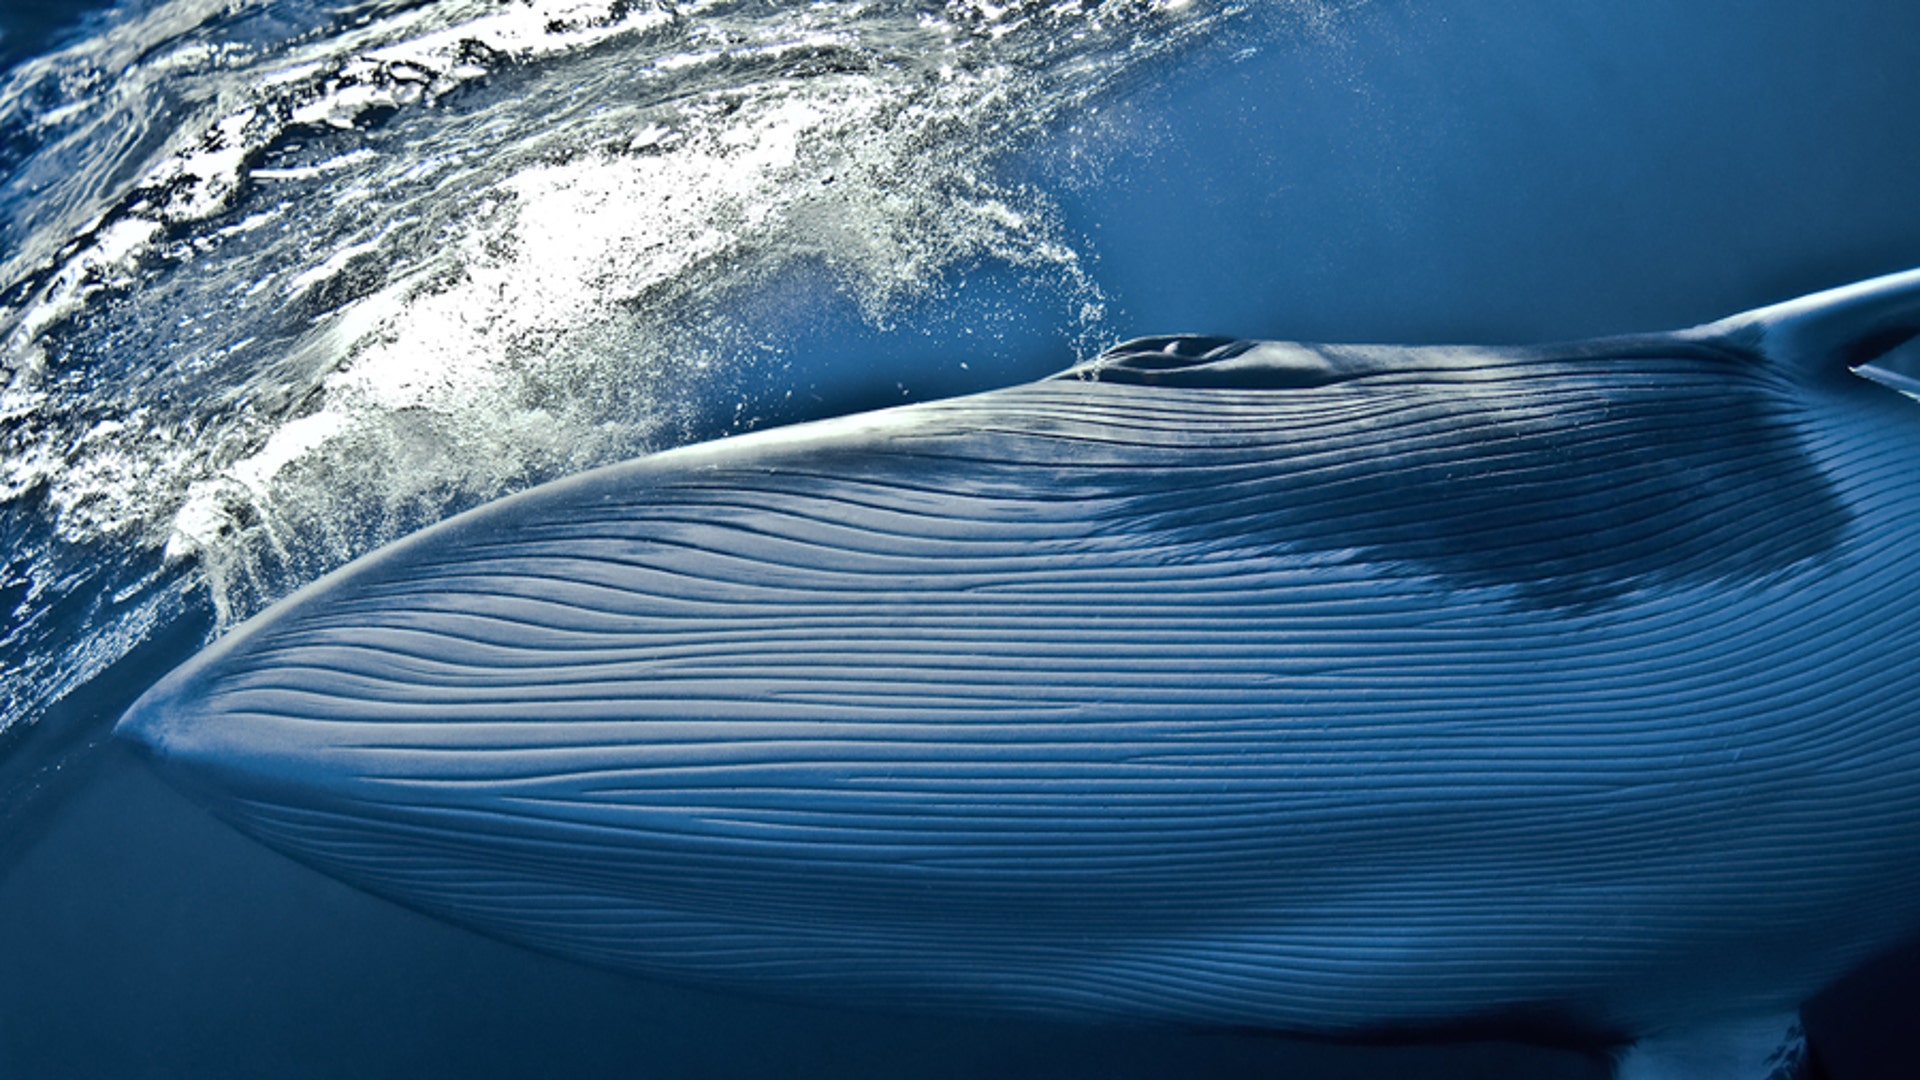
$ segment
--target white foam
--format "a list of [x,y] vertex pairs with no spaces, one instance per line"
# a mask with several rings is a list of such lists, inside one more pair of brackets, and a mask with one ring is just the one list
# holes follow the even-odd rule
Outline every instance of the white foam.
[[201,553],[232,537],[239,525],[235,512],[238,505],[262,505],[271,501],[273,483],[284,467],[309,455],[341,432],[349,419],[337,412],[323,411],[290,422],[276,429],[257,453],[236,462],[214,477],[193,481],[179,510],[175,515],[164,553],[169,564]]
[[[536,477],[601,462],[641,447],[691,370],[736,364],[759,345],[683,324],[684,316],[798,265],[828,267],[834,288],[879,323],[956,266],[985,260],[1029,269],[1074,296],[1067,315],[1091,326],[1104,309],[1071,242],[1057,233],[1044,196],[990,179],[994,156],[1222,8],[1168,15],[1155,2],[958,4],[912,11],[848,2],[790,6],[469,0],[381,9],[282,44],[220,42],[226,0],[165,0],[122,38],[109,34],[67,58],[60,97],[36,115],[95,176],[59,177],[69,200],[0,260],[6,371],[0,418],[12,425],[0,464],[0,499],[45,489],[50,544],[116,543],[137,558],[195,567],[224,619],[237,618],[384,535]],[[505,64],[536,94],[566,79],[621,122],[529,115],[511,99],[482,114],[450,96]],[[2,729],[79,673],[51,637],[0,720]],[[129,366],[98,382],[69,379],[61,365],[93,348]],[[404,119],[382,130],[367,123],[372,110],[398,110]],[[119,133],[158,124],[136,155]],[[0,112],[25,91],[0,83]],[[383,138],[404,124],[412,142]]]
[[[409,35],[435,11],[402,12],[385,31],[400,36],[342,60],[301,62],[271,68],[241,92],[254,100],[219,116],[153,163],[136,185],[137,199],[113,236],[84,242],[92,228],[81,228],[82,243],[49,276],[54,283],[18,316],[8,340],[9,351],[31,351],[39,334],[77,312],[88,294],[62,285],[90,277],[106,262],[130,264],[149,252],[164,226],[206,220],[230,209],[249,178],[248,161],[285,132],[274,103],[291,89],[296,96],[284,123],[351,129],[369,109],[411,106],[491,71],[464,58],[477,51],[523,62],[581,50],[621,35],[662,25],[673,18],[666,9],[633,7],[610,0],[526,0],[504,8],[492,4],[444,5],[446,10],[469,13],[469,17]],[[169,72],[236,66],[248,55],[245,48],[189,41],[160,55],[148,67],[128,66],[126,85],[97,83],[98,95],[80,95],[63,107],[41,112],[36,124],[45,129],[103,109],[116,94],[136,94]],[[178,1],[148,19],[148,32],[182,34],[222,12],[225,5]],[[12,271],[17,258],[0,267],[0,274]],[[297,174],[283,171],[269,176],[282,180]],[[70,55],[50,59],[78,62]]]

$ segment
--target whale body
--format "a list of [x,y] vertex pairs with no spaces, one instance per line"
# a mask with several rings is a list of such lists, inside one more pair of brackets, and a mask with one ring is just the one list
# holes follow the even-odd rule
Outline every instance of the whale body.
[[680,448],[557,481],[460,515],[347,565],[236,629],[145,693],[118,725],[173,779],[248,833],[349,882],[490,934],[601,966],[842,1003],[1164,1021],[1343,1036],[1517,1022],[1606,1045],[1784,1013],[1856,964],[1920,930],[1920,404],[1868,363],[1920,331],[1920,270],[1669,333],[1527,348],[1321,346],[1180,336],[1137,340],[1042,382]]

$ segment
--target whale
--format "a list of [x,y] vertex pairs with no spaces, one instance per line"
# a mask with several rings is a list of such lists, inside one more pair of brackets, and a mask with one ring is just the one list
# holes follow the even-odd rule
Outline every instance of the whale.
[[1473,1031],[1595,1048],[1625,1076],[1764,1077],[1807,1067],[1795,1010],[1848,971],[1920,934],[1920,387],[1893,362],[1920,331],[1920,269],[1790,300],[1687,330],[1526,347],[1317,345],[1190,335],[1138,338],[1037,382],[688,445],[557,480],[449,518],[321,577],[223,636],[141,695],[116,726],[172,782],[244,832],[329,874],[410,907],[548,953],[645,976],[842,1005],[1243,1029],[1354,1039]]

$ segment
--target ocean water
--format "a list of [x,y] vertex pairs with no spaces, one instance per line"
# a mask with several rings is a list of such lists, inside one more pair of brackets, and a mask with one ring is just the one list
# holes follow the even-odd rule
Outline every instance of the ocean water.
[[1357,1049],[1254,1036],[866,1015],[641,982],[564,964],[476,937],[358,894],[243,841],[167,790],[103,736],[116,713],[172,663],[265,604],[364,551],[480,501],[595,464],[723,433],[1038,378],[1127,336],[1186,331],[1311,340],[1525,342],[1678,326],[1919,262],[1920,10],[1888,0],[1846,6],[1629,0],[1619,3],[1105,0],[1034,3],[255,2],[9,5],[0,30],[0,724],[0,1076],[1032,1075],[1591,1076],[1601,1067],[1579,1056],[1511,1045]]

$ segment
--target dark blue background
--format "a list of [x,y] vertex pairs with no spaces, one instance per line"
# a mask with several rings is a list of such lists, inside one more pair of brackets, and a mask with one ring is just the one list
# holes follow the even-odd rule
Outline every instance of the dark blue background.
[[0,70],[45,50],[51,44],[65,41],[85,31],[88,14],[112,6],[104,0],[8,0],[0,6]]

